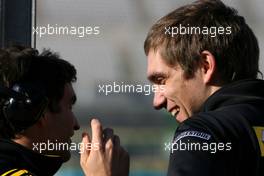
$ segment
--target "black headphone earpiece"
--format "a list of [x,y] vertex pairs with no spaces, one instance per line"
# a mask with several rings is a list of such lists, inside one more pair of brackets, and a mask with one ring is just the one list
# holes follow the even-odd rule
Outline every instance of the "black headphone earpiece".
[[44,112],[44,111],[48,105],[48,99],[45,93],[41,87],[35,85],[29,84],[16,84],[9,88],[0,86],[0,95],[4,100],[2,107],[2,112],[4,117],[9,124],[13,129],[15,133],[20,132],[26,129],[36,123],[40,119]]

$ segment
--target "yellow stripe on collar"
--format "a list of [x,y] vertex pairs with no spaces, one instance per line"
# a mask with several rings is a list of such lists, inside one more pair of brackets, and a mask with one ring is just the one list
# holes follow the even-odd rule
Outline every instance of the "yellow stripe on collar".
[[[24,169],[22,169],[24,170],[20,170],[12,174],[11,176],[21,176],[23,174],[29,173],[28,174],[30,173],[28,171]],[[32,174],[30,174],[30,175],[31,175]]]
[[13,169],[11,170],[10,170],[2,174],[1,176],[6,176],[11,173],[19,169]]
[[31,176],[33,175],[27,170],[23,169],[14,169],[10,170],[1,175],[2,176],[20,176],[24,174],[28,174],[26,175]]

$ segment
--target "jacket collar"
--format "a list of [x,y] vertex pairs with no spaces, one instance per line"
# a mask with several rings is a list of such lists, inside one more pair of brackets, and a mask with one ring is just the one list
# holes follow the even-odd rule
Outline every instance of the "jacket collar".
[[5,164],[16,167],[21,168],[27,169],[31,172],[39,176],[51,176],[55,174],[61,166],[63,162],[62,158],[57,156],[49,156],[43,155],[26,148],[25,147],[14,142],[10,140],[2,139],[0,139],[0,150],[1,162],[5,162]]

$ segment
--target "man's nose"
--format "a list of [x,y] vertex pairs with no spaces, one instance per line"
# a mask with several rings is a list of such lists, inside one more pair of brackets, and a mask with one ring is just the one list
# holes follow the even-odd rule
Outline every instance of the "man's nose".
[[153,104],[154,108],[158,110],[159,109],[164,108],[162,107],[166,107],[166,99],[163,93],[161,92],[156,92],[154,93]]

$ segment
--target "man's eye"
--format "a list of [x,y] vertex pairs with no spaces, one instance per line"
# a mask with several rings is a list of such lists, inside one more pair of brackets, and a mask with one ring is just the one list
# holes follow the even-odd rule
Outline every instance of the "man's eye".
[[161,77],[160,77],[158,78],[157,78],[155,82],[158,84],[165,84],[165,79]]

